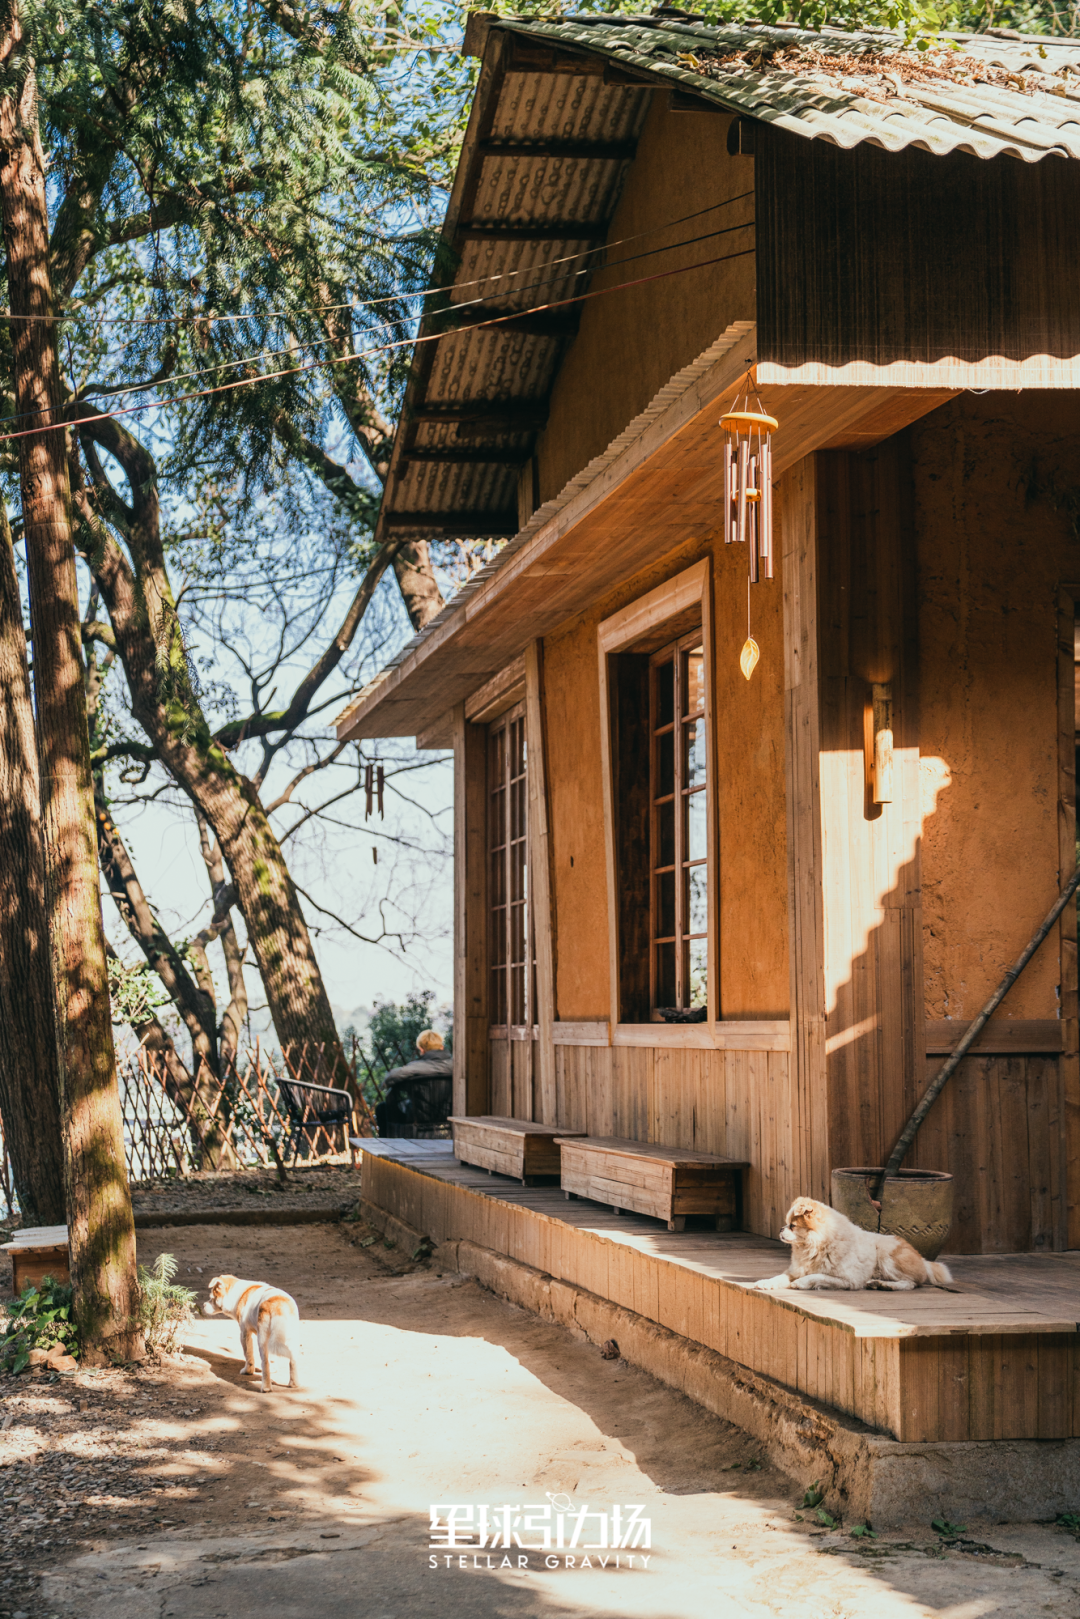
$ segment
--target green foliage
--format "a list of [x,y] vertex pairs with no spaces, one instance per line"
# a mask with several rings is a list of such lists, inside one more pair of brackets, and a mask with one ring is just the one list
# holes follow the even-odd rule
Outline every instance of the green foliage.
[[800,1505],[805,1508],[812,1509],[819,1506],[824,1501],[824,1494],[819,1481],[815,1480],[806,1490]]
[[866,1524],[859,1524],[852,1527],[849,1534],[854,1538],[866,1538],[877,1539],[876,1533]]
[[840,1527],[840,1519],[834,1516],[823,1507],[819,1507],[816,1513],[817,1521],[828,1529],[836,1529]]
[[955,1538],[960,1535],[966,1533],[967,1526],[962,1524],[954,1524],[943,1516],[933,1519],[931,1526],[942,1538],[948,1539]]
[[182,1330],[192,1318],[195,1293],[173,1281],[179,1267],[171,1254],[161,1253],[150,1270],[140,1264],[138,1271],[140,1293],[139,1318],[148,1347],[163,1353],[175,1353],[180,1349]]
[[1051,0],[943,0],[794,0],[706,0],[693,10],[702,12],[710,23],[752,20],[768,23],[793,22],[815,31],[826,25],[854,31],[882,27],[899,32],[909,46],[926,49],[942,30],[977,32],[992,28],[1010,28],[1025,34],[1071,36],[1080,34],[1080,6],[1073,0],[1061,4]]
[[1080,1530],[1080,1514],[1072,1512],[1059,1514],[1055,1521],[1055,1526],[1060,1527],[1075,1532]]
[[170,998],[164,990],[156,973],[145,963],[127,966],[114,956],[107,961],[113,1024],[126,1024],[136,1027],[149,1021],[160,1007],[169,1003]]
[[452,1051],[453,1034],[450,1013],[436,1015],[434,991],[410,992],[402,1004],[377,999],[369,1022],[368,1039],[371,1046],[391,1052],[400,1051],[404,1057],[416,1054],[416,1038],[426,1029],[445,1024],[443,1031],[447,1052]]
[[78,1356],[78,1331],[72,1315],[72,1288],[47,1276],[38,1286],[28,1285],[20,1296],[4,1304],[8,1319],[0,1339],[0,1367],[17,1374],[26,1368],[32,1350],[39,1349],[49,1352],[58,1346],[67,1354]]

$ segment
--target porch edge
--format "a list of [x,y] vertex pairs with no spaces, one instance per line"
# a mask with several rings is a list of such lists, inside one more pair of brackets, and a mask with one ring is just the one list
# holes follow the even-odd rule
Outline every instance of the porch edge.
[[[816,1479],[825,1492],[825,1505],[848,1524],[865,1522],[886,1530],[917,1522],[925,1526],[940,1513],[957,1520],[975,1517],[997,1522],[1046,1521],[1073,1509],[1080,1494],[1080,1439],[901,1443],[891,1439],[633,1311],[462,1237],[441,1242],[431,1255],[435,1263],[470,1277],[499,1297],[598,1345],[613,1338],[629,1363],[747,1433],[800,1490]],[[361,1217],[403,1249],[415,1250],[426,1235],[368,1199],[360,1199]]]

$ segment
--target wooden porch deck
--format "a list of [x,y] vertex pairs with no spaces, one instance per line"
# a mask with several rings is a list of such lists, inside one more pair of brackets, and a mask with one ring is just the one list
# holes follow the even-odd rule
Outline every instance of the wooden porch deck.
[[946,1256],[956,1280],[952,1290],[921,1289],[914,1293],[765,1293],[752,1290],[752,1282],[786,1267],[783,1244],[745,1233],[669,1232],[657,1221],[635,1214],[616,1216],[601,1204],[566,1200],[558,1186],[530,1187],[456,1162],[451,1142],[361,1140],[363,1197],[437,1241],[467,1240],[593,1292],[899,1440],[1056,1439],[1080,1436],[1080,1252],[991,1256]]

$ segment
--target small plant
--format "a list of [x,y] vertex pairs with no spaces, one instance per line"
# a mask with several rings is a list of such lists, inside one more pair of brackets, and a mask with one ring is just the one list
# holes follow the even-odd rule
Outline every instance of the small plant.
[[828,1529],[838,1529],[840,1526],[840,1520],[832,1515],[824,1507],[818,1507],[816,1515],[817,1521]]
[[954,1524],[944,1517],[939,1517],[932,1520],[931,1526],[941,1537],[948,1539],[955,1538],[959,1535],[966,1533],[967,1526],[962,1524]]
[[875,1532],[866,1524],[858,1524],[851,1528],[850,1533],[853,1538],[878,1538]]
[[804,1508],[812,1509],[820,1505],[824,1499],[824,1494],[819,1481],[816,1480],[808,1486],[800,1505]]
[[47,1355],[78,1355],[78,1334],[72,1315],[72,1290],[70,1285],[60,1284],[48,1276],[37,1286],[29,1284],[19,1296],[4,1306],[8,1319],[0,1339],[0,1366],[17,1374],[30,1364],[32,1352],[43,1351]]
[[1072,1512],[1058,1514],[1054,1525],[1075,1532],[1080,1531],[1080,1514]]
[[140,1265],[137,1271],[140,1290],[139,1318],[148,1347],[162,1353],[178,1352],[182,1330],[192,1318],[195,1293],[173,1281],[179,1267],[173,1255],[162,1253],[150,1269]]

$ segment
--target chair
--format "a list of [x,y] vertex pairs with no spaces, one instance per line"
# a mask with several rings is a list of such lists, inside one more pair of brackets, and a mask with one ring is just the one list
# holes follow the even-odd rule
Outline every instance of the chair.
[[[349,1092],[341,1089],[316,1085],[291,1079],[278,1079],[280,1093],[289,1117],[291,1129],[286,1151],[292,1150],[294,1166],[298,1153],[304,1131],[339,1125],[344,1126],[347,1140],[353,1123],[353,1099]],[[349,1142],[354,1168],[356,1164],[356,1149]]]
[[402,1139],[445,1139],[450,1133],[448,1119],[452,1104],[452,1058],[440,1052],[426,1055],[390,1071],[386,1077],[386,1095],[375,1107],[378,1136]]

